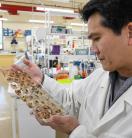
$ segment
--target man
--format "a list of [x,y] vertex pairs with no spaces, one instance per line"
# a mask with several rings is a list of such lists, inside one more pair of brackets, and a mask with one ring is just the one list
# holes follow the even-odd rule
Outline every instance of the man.
[[[25,63],[29,66],[24,70],[32,74],[33,78],[34,79],[40,82],[44,79],[43,85],[53,97],[59,101],[63,106],[66,111],[70,114],[62,116],[58,115],[53,116],[49,119],[47,123],[40,120],[36,112],[36,117],[41,125],[48,125],[57,130],[64,132],[68,134],[70,138],[132,138],[132,0],[90,0],[84,7],[81,12],[83,19],[87,22],[88,26],[88,38],[92,40],[92,46],[100,61],[102,65],[103,69],[98,69],[94,72],[87,78],[80,81],[74,81],[69,88],[70,89],[64,87],[59,84],[54,80],[46,76],[44,77],[41,72],[37,67],[37,66],[26,60]],[[12,66],[14,71],[21,68],[16,66]]]

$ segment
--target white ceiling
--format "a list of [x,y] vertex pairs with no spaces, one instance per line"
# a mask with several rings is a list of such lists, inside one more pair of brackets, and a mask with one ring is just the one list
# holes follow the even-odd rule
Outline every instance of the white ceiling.
[[69,8],[67,7],[72,8],[78,8],[88,1],[89,0],[1,0],[1,2],[6,3],[10,3],[23,4],[27,4],[25,5],[29,4],[40,5],[59,7],[65,7]]
[[[79,8],[81,8],[84,4],[85,3],[89,0],[72,0],[74,1],[70,0],[1,0],[0,2],[3,4],[17,5],[28,6],[39,6],[48,7],[46,6],[51,7],[57,7],[61,8],[62,6],[63,10],[65,8],[75,9],[73,10],[77,12]],[[19,12],[19,14],[17,15],[11,15],[7,13],[9,12],[5,13],[0,12],[0,16],[3,16],[3,18],[8,18],[8,22],[28,22],[29,19],[31,19],[44,20],[45,16],[43,13],[27,12]],[[70,24],[72,22],[80,22],[81,20],[77,18],[75,19],[63,19],[63,16],[58,16],[60,17],[53,15],[55,16],[51,16],[51,20],[53,20],[55,24]],[[67,1],[65,4],[64,1]]]

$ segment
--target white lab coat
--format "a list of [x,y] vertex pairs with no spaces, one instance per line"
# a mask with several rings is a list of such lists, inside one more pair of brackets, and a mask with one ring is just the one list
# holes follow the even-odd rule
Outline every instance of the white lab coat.
[[104,107],[107,94],[110,89],[109,76],[109,72],[107,72],[102,69],[98,69],[92,73],[89,77],[80,81],[74,81],[70,87],[71,88],[66,88],[57,83],[56,81],[46,76],[44,82],[44,86],[53,97],[57,99],[57,101],[61,103],[65,109],[65,110],[69,111],[69,114],[77,116],[80,123],[80,125],[70,134],[69,138],[132,138],[132,87],[129,88],[113,105],[103,116]]

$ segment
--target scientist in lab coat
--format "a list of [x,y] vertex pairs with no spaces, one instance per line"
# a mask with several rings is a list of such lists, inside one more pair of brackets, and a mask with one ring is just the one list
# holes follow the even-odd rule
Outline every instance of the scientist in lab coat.
[[[84,79],[79,81],[74,81],[67,89],[60,84],[59,84],[54,80],[45,75],[45,77],[37,66],[29,61],[25,60],[24,62],[28,67],[24,70],[32,74],[33,78],[34,79],[42,83],[51,95],[68,111],[68,115],[61,116],[59,115],[55,115],[50,118],[47,123],[43,122],[35,113],[37,119],[41,125],[46,125],[50,126],[55,129],[63,132],[68,134],[70,138],[132,138],[132,0],[91,0],[82,8],[81,13],[82,17],[88,25],[88,37],[92,42],[92,47],[102,65],[102,68],[96,70],[88,77]],[[11,70],[21,70],[19,67],[14,65]]]

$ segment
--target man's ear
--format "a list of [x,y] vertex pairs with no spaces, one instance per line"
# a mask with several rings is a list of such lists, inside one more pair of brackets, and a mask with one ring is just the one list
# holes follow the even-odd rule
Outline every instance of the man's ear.
[[131,21],[128,25],[128,45],[130,46],[131,45],[132,47],[132,23]]

